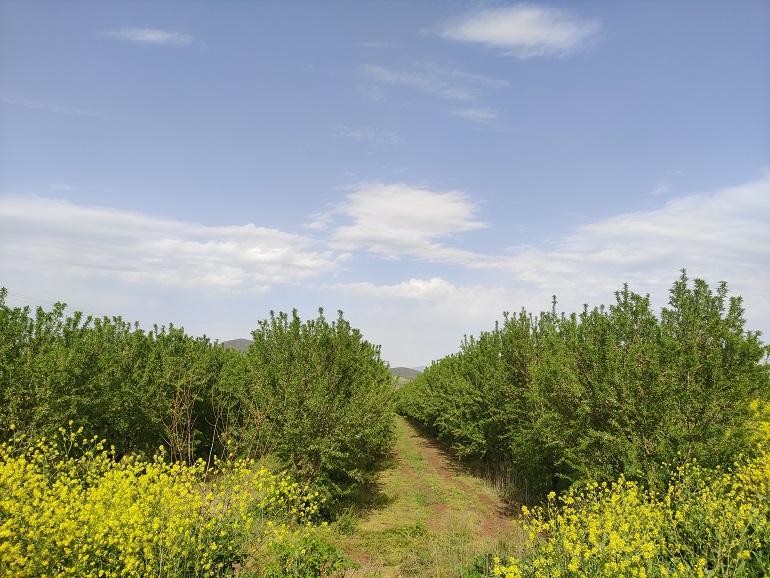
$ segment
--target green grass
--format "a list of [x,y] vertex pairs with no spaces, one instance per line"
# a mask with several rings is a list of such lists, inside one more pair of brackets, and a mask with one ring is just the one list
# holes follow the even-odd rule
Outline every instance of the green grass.
[[520,529],[497,513],[504,505],[491,485],[481,479],[463,472],[454,461],[420,436],[410,424],[399,417],[397,423],[394,455],[358,507],[352,508],[334,523],[335,540],[345,553],[361,565],[360,569],[347,573],[351,577],[376,577],[385,578],[401,576],[438,577],[482,576],[491,568],[491,556],[495,554],[503,557],[518,551],[523,539]]

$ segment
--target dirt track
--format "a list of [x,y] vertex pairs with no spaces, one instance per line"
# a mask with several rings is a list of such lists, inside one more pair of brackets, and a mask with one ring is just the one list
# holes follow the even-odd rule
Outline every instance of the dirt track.
[[400,418],[397,422],[396,442],[391,463],[380,473],[371,497],[375,506],[358,518],[354,533],[342,537],[342,547],[348,557],[361,564],[361,568],[347,576],[385,578],[403,576],[456,576],[480,554],[496,551],[499,544],[511,538],[514,527],[505,512],[505,505],[486,482],[469,474],[441,447],[425,437],[406,421]]
[[[419,434],[416,429],[404,420],[399,426],[404,428],[407,442],[418,451],[426,465],[425,475],[429,476],[433,475],[441,478],[447,487],[456,489],[456,494],[464,494],[467,498],[466,502],[467,510],[462,511],[465,515],[470,511],[478,516],[480,533],[484,537],[492,538],[510,530],[511,523],[510,518],[506,517],[504,504],[487,488],[479,484],[470,485],[462,479],[461,469],[450,455],[434,443]],[[417,485],[421,483],[420,476],[406,460],[397,446],[394,451],[399,467],[406,476],[413,477]],[[445,514],[450,508],[447,503],[436,502],[429,505],[438,515]],[[428,521],[429,527],[437,529],[437,519]]]

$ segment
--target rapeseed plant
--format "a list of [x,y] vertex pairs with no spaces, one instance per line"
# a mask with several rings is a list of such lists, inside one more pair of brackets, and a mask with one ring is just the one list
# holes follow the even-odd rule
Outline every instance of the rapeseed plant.
[[581,489],[572,488],[561,498],[552,493],[543,507],[522,508],[524,526],[528,533],[529,555],[523,559],[510,558],[506,563],[496,558],[494,574],[505,578],[578,576],[595,577],[637,577],[766,576],[770,569],[770,456],[760,445],[757,457],[750,460],[740,455],[729,470],[707,470],[693,461],[675,470],[665,495],[655,494],[622,477],[612,484],[592,483]]
[[124,576],[142,577],[215,576],[230,574],[249,557],[257,557],[256,567],[269,565],[277,556],[275,547],[302,541],[309,546],[319,541],[319,530],[313,519],[318,509],[317,494],[282,475],[275,474],[249,460],[218,463],[210,470],[202,460],[190,466],[164,462],[159,455],[152,459],[125,458],[117,462],[99,439],[81,439],[82,429],[69,433],[61,429],[62,440],[41,439],[33,443],[21,436],[0,446],[0,577],[19,578],[65,576],[97,577]]

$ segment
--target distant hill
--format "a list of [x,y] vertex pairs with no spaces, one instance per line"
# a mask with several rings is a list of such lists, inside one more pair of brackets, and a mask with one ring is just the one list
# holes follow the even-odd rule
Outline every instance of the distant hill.
[[403,367],[392,367],[388,369],[392,374],[404,379],[409,380],[415,378],[422,372],[415,369]]
[[239,351],[247,351],[252,341],[247,339],[240,338],[237,339],[221,342],[221,344],[223,347],[235,349]]
[[[399,379],[399,383],[403,383],[412,379],[419,375],[425,367],[423,366],[418,368],[396,367],[389,368],[390,373],[398,377]],[[220,345],[226,348],[231,348],[240,351],[246,352],[253,341],[247,339],[241,338],[220,342]]]

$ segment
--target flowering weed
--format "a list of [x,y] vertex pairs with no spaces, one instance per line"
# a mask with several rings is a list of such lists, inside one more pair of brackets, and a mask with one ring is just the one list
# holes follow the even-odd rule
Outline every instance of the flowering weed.
[[497,559],[494,574],[508,578],[576,576],[605,577],[765,576],[770,570],[770,455],[760,447],[759,456],[753,459],[739,458],[728,471],[704,469],[694,461],[676,469],[665,495],[657,495],[622,477],[614,484],[590,484],[582,490],[573,488],[560,498],[551,493],[545,506],[530,510],[523,508],[524,525],[528,531],[531,554],[522,560],[511,558],[506,564]]
[[227,462],[207,471],[202,460],[190,466],[165,462],[159,457],[149,460],[125,458],[117,463],[98,439],[81,439],[82,430],[68,433],[61,429],[62,439],[55,441],[42,439],[32,445],[22,436],[0,446],[0,577],[105,576],[163,577],[194,576],[218,576],[230,574],[248,558],[265,559],[257,567],[269,564],[276,556],[277,545],[305,541],[306,549],[314,547],[318,529],[312,519],[318,507],[311,490],[249,461]]

